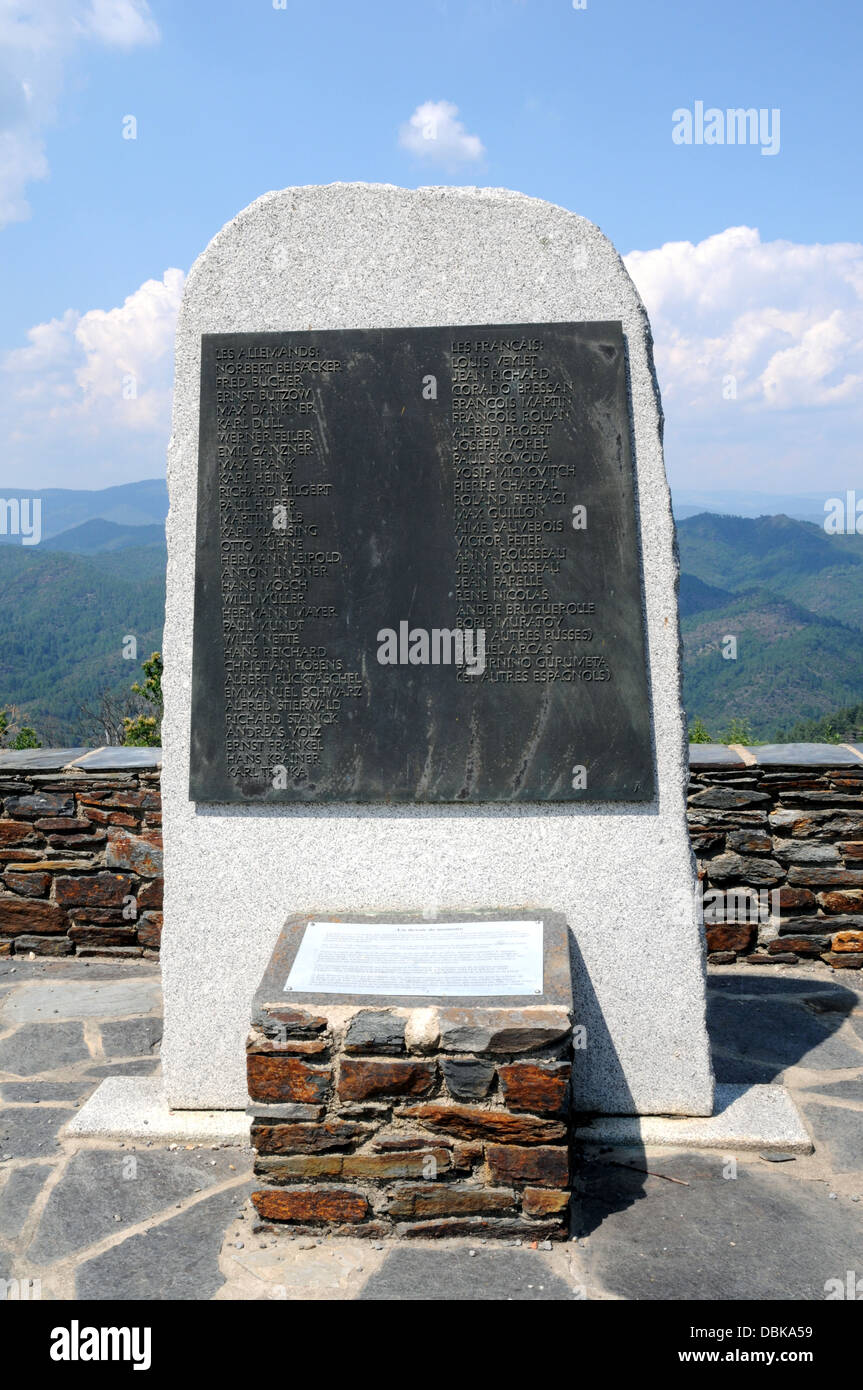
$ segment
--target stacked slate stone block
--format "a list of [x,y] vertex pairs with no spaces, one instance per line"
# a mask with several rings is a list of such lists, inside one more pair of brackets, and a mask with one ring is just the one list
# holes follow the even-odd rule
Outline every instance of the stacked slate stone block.
[[317,1011],[274,1007],[248,1037],[247,1060],[256,1176],[261,1184],[252,1196],[262,1219],[349,1235],[435,1237],[454,1235],[517,1237],[529,1240],[565,1237],[569,1174],[567,1108],[572,1052],[572,1018],[561,1008],[338,1008]]
[[863,746],[810,745],[758,745],[747,749],[703,744],[690,746],[691,782],[688,809],[691,839],[703,888],[708,957],[713,964],[729,964],[740,958],[753,965],[779,965],[819,959],[836,970],[863,968]]
[[5,751],[0,760],[0,955],[79,956],[135,959],[157,954],[162,930],[162,845],[159,749],[78,749]]

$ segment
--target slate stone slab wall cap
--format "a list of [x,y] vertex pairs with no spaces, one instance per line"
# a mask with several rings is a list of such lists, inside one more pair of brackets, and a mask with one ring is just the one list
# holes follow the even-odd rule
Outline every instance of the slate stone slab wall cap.
[[[553,907],[567,920],[576,944],[575,1011],[593,1043],[574,1081],[574,1103],[587,1110],[711,1112],[712,1078],[704,1020],[704,950],[696,908],[694,868],[685,824],[686,740],[680,700],[680,660],[673,527],[662,456],[660,410],[647,315],[619,256],[597,227],[565,209],[506,190],[337,184],[281,190],[259,199],[225,227],[191,269],[178,322],[169,484],[163,791],[167,851],[163,963],[167,1017],[162,1059],[167,1093],[176,1107],[245,1106],[244,1046],[255,988],[287,914],[351,914],[383,910],[446,913],[495,906]],[[646,801],[495,804],[332,804],[330,815],[306,805],[197,804],[189,797],[193,623],[197,526],[209,524],[198,508],[202,339],[209,334],[296,334],[431,327],[616,323],[625,356],[629,438],[620,440],[634,486],[633,538],[643,602],[643,641],[649,660],[652,798]],[[669,884],[680,890],[681,908],[668,912]],[[201,923],[206,924],[207,969],[201,970]],[[416,528],[405,533],[411,548],[422,549]],[[656,922],[663,922],[663,950],[656,950]],[[406,416],[424,407],[418,390]],[[670,1001],[668,959],[675,960]]]
[[102,770],[159,769],[162,764],[162,748],[144,748],[104,747],[88,751],[69,761],[69,767],[89,771]]

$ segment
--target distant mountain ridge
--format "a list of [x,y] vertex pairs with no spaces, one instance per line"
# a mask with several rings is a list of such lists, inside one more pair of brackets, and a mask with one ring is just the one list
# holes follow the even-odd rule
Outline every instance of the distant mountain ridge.
[[123,525],[101,518],[94,518],[41,542],[41,549],[80,554],[94,554],[108,552],[132,547],[157,546],[164,548],[166,544],[164,524],[140,525]]
[[[777,729],[858,703],[863,697],[863,536],[828,536],[821,526],[780,515],[746,518],[702,514],[677,523],[681,569],[680,610],[684,652],[684,702],[690,719],[700,717],[711,732],[727,728],[732,718],[749,719],[754,737],[771,737]],[[729,636],[736,640],[736,659],[723,657]]]
[[[32,489],[0,486],[0,499],[39,499],[41,503],[41,533],[43,542],[93,520],[103,520],[125,527],[164,524],[168,511],[167,485],[164,479],[150,479],[96,490],[56,489]],[[0,533],[0,544],[21,545],[21,536]]]
[[[165,591],[165,552],[158,546],[125,549],[89,556],[32,547],[0,547],[0,707],[15,705],[21,709],[44,743],[71,746],[88,740],[80,706],[98,707],[102,693],[125,694],[140,673],[140,661],[162,646]],[[137,638],[137,660],[125,659],[123,653],[128,635]]]

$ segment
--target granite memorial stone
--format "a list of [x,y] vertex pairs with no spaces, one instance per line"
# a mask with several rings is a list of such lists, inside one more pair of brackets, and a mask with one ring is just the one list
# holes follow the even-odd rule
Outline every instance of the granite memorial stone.
[[[163,793],[165,846],[165,1097],[174,1109],[246,1108],[243,1050],[254,992],[288,913],[321,922],[409,912],[429,923],[509,910],[536,919],[550,906],[567,920],[574,947],[574,1013],[588,1040],[573,1062],[572,1102],[581,1111],[710,1115],[714,1087],[704,1024],[704,958],[685,815],[686,747],[682,713],[673,526],[662,458],[660,410],[647,317],[618,254],[595,226],[561,208],[505,190],[336,185],[282,190],[261,198],[221,231],[190,272],[178,325],[173,433],[170,447]],[[447,637],[453,660],[432,661],[434,630]],[[517,390],[500,391],[493,371],[546,374],[506,379]],[[341,369],[295,371],[312,361]],[[528,423],[552,428],[527,437]]]

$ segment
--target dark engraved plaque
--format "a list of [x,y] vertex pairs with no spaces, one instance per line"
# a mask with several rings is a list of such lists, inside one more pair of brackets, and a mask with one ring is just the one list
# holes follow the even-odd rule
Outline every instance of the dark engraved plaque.
[[190,796],[201,801],[428,803],[553,802],[651,799],[654,783],[624,346],[620,322],[207,335],[203,336]]

